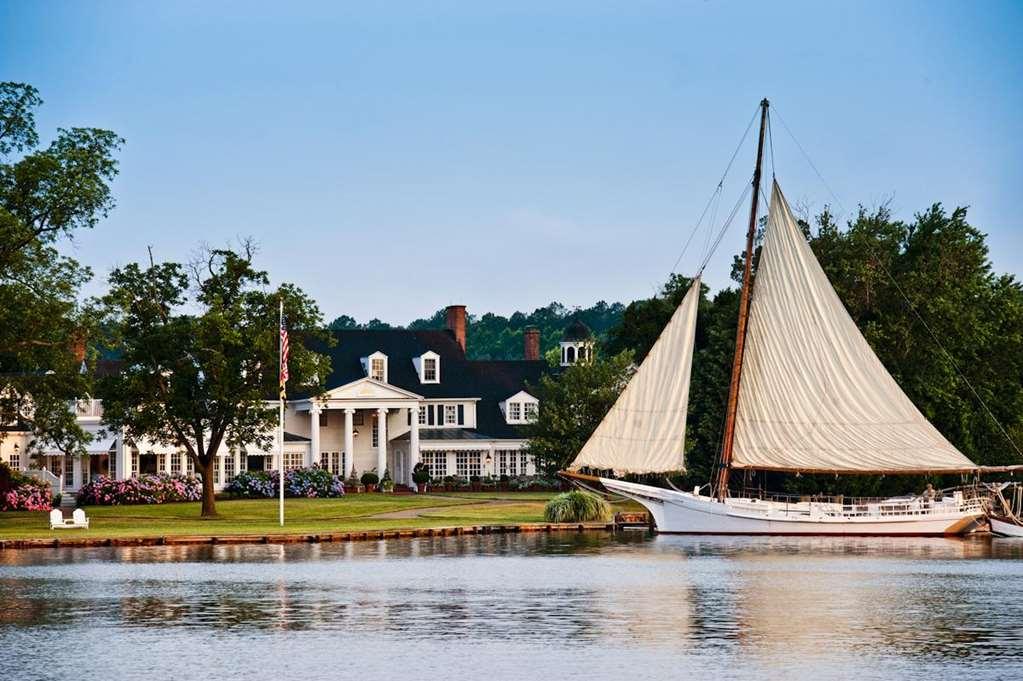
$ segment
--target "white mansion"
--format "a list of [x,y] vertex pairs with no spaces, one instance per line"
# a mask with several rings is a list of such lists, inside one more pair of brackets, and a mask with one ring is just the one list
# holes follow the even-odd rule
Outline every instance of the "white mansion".
[[[482,361],[466,359],[466,307],[449,305],[445,330],[344,330],[334,332],[337,344],[329,350],[332,367],[325,394],[288,396],[285,417],[284,467],[290,469],[318,465],[344,477],[369,471],[388,471],[398,484],[410,484],[412,469],[419,460],[428,465],[432,476],[533,475],[536,469],[525,451],[526,441],[521,428],[536,416],[539,401],[530,391],[551,368],[540,354],[540,330],[528,327],[524,332],[524,360]],[[58,479],[61,490],[76,492],[85,481],[102,474],[124,479],[141,473],[192,472],[192,464],[179,448],[130,439],[126,434],[105,432],[101,400],[80,400],[76,407],[79,424],[94,436],[86,457],[70,457],[54,450],[29,460],[30,433],[9,431],[0,442],[0,459],[17,469],[44,467]],[[253,447],[230,449],[225,445],[219,454],[214,483],[221,490],[240,471],[276,468],[276,453]],[[561,366],[588,357],[593,348],[588,329],[577,320],[567,328],[561,343]],[[98,371],[117,371],[116,360],[101,363]]]

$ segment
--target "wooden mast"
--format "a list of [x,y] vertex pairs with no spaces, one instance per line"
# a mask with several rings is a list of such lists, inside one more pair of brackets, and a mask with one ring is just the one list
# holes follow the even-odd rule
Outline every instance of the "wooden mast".
[[726,412],[726,416],[720,460],[714,487],[718,499],[724,499],[728,493],[728,485],[733,449],[739,386],[743,357],[750,303],[752,258],[757,224],[757,214],[766,123],[769,103],[766,98],[760,102],[761,112],[760,129],[755,168],[752,181],[752,198],[746,244],[742,286],[740,297],[736,339]]

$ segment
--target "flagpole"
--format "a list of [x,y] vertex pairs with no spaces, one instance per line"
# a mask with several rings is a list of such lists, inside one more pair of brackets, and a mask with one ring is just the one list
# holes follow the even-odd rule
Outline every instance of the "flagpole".
[[[284,527],[284,480],[285,476],[284,463],[284,395],[285,387],[282,381],[279,393],[279,414],[278,437],[279,467],[279,520],[280,526]],[[279,311],[279,329],[278,333],[280,366],[278,375],[282,375],[284,362],[283,353],[283,331],[284,327],[283,316],[283,299],[281,297]]]

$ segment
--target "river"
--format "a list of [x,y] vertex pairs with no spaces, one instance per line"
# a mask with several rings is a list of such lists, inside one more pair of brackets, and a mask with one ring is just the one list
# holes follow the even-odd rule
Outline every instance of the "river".
[[0,552],[0,679],[105,679],[445,679],[663,679],[680,677],[782,679],[1023,678],[1023,541],[982,538],[749,538],[654,536],[629,531],[618,536],[572,533],[474,536],[333,544],[18,550]]

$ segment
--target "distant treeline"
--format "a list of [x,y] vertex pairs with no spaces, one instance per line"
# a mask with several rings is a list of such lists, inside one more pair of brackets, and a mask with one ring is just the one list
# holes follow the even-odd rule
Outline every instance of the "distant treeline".
[[[579,319],[591,329],[599,341],[605,341],[611,329],[619,324],[625,307],[622,303],[610,303],[601,301],[588,308],[568,308],[557,301],[530,313],[516,312],[509,317],[491,313],[480,315],[469,314],[467,334],[467,356],[472,359],[521,359],[523,355],[523,329],[530,326],[536,326],[541,332],[541,348],[544,353],[558,345],[565,327],[574,319]],[[349,329],[379,329],[400,328],[377,319],[361,324],[350,316],[344,315],[331,322],[330,328],[334,330]],[[441,309],[429,317],[414,320],[404,328],[415,330],[444,328],[446,323],[445,310]]]

